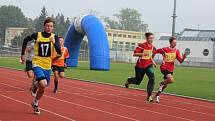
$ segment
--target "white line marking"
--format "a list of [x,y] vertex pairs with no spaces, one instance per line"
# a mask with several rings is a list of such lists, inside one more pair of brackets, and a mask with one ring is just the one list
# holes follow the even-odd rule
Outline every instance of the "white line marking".
[[[65,77],[66,79],[71,80],[81,81],[88,82],[96,84],[108,85],[110,86],[121,87],[125,87],[121,85],[107,83],[103,82],[88,80],[73,78]],[[181,95],[168,93],[162,93],[167,95],[174,96],[184,98],[192,99],[197,100],[210,102],[215,103],[215,100],[211,100],[207,99],[194,97]],[[18,69],[10,67],[8,67],[0,66],[0,68],[7,69],[11,69],[8,71],[13,71],[11,72],[18,71],[23,71],[22,69]],[[211,107],[206,106],[202,105],[189,103],[173,100],[170,101],[175,102],[174,101],[176,102],[183,103],[191,105],[200,106],[208,108],[213,108]],[[131,89],[139,90],[143,91],[147,91],[144,89],[143,89],[131,87]],[[140,96],[145,96],[143,95],[137,95]],[[24,78],[26,77],[20,76]],[[162,99],[165,100],[167,99]],[[96,85],[95,87],[97,87]],[[169,101],[171,100],[167,100]]]
[[7,91],[0,91],[2,93],[18,93],[27,92],[29,91],[15,91],[9,90]]
[[[111,115],[119,117],[126,119],[136,121],[140,121],[136,119],[135,119],[120,115],[116,114],[113,114],[113,113],[98,109],[86,106],[75,103],[68,101],[63,100],[49,96],[45,95],[42,96],[57,100],[62,102],[71,104],[81,107],[89,109],[96,111],[97,111]],[[20,89],[22,88],[19,88],[19,87],[6,84],[5,85],[15,88]],[[13,78],[8,78],[11,80],[13,80]],[[9,77],[4,77],[7,78]],[[21,82],[23,81],[18,81]],[[22,82],[25,83],[27,82]],[[20,102],[22,102],[21,100]],[[24,101],[23,103],[25,103]],[[44,108],[43,110],[45,110]]]
[[[81,79],[75,78],[65,77],[66,79],[80,81],[88,82],[98,84],[113,86],[118,87],[123,87],[125,86],[114,84],[108,83],[96,81]],[[194,97],[181,95],[168,93],[162,93],[164,94],[172,96],[180,97],[185,98],[197,100],[203,101],[207,101],[210,102],[215,103],[215,100],[211,100],[202,98],[198,98]],[[11,69],[9,70],[13,72],[16,71],[22,71],[24,70],[20,69],[9,67],[0,66],[0,68],[7,69]],[[132,88],[132,89],[141,90],[145,91],[145,89],[136,88]],[[184,104],[188,104],[192,105],[192,103],[186,103]],[[182,102],[178,101],[181,103],[184,103]],[[141,96],[143,95],[138,95]],[[200,105],[195,105],[198,106]],[[202,106],[204,107],[203,104]],[[209,106],[208,108],[210,108]]]
[[[119,90],[112,89],[100,87],[93,85],[91,85],[87,83],[85,83],[85,84],[96,87],[109,90],[120,92],[127,94],[131,94],[137,96],[144,96],[142,95],[136,94],[128,92],[124,92]],[[67,86],[70,87],[82,90],[89,91],[97,93],[99,92],[97,91],[86,89],[80,88],[72,86]],[[215,109],[213,107],[203,106],[204,105],[192,104],[190,102],[189,105],[201,106],[202,107]],[[175,109],[187,110],[185,109],[179,108],[171,106],[168,106],[168,107],[177,108]],[[190,110],[190,111],[198,113],[202,113],[206,115],[207,115],[206,113],[195,111]],[[172,102],[178,102],[183,103],[185,102],[178,101],[174,101]],[[102,91],[100,95],[105,95],[105,92],[104,94]],[[166,106],[167,107],[167,105],[159,104],[157,105]],[[116,96],[118,95],[110,94],[108,95]],[[74,82],[67,80],[67,82],[71,82],[74,83]],[[214,114],[207,114],[209,115],[213,115]],[[23,77],[23,78],[25,77],[21,76],[19,77]],[[68,85],[63,85],[66,86]],[[119,93],[119,95],[118,98],[120,95]],[[167,99],[162,99],[165,100]],[[187,104],[188,104],[188,103],[184,103]],[[78,85],[80,85],[79,83]],[[125,98],[124,96],[123,98]]]
[[[139,96],[143,97],[147,96],[143,94],[139,94],[128,92],[118,90],[109,88],[101,87],[95,85],[84,83],[87,85],[93,86],[94,87],[108,90],[115,91],[126,94],[132,94],[134,96]],[[174,102],[178,102],[179,103],[191,105],[205,107],[206,108],[215,109],[214,107],[211,107],[198,104],[195,104],[187,102],[183,102],[175,100],[170,100],[163,98],[165,99],[161,99],[164,100]],[[185,98],[185,96],[183,97],[184,96],[180,96],[172,94],[173,95],[173,96]],[[75,82],[67,80],[67,82],[75,83]],[[140,89],[135,88],[133,89],[141,90],[145,91],[146,90]],[[188,100],[190,98],[191,99],[195,99],[197,98],[191,98],[187,96]],[[209,101],[207,100],[210,104],[210,102],[215,103],[213,101]],[[204,100],[197,99],[198,102],[198,100],[202,101],[206,101]],[[97,82],[93,82],[91,83],[95,83]],[[117,87],[121,87],[123,86],[119,86]],[[171,95],[171,94],[167,94],[167,95]],[[79,85],[81,84],[76,84]],[[111,86],[113,86],[112,84]]]
[[[215,115],[212,114],[206,114],[206,113],[198,112],[198,111],[186,110],[187,109],[177,108],[177,107],[173,107],[173,106],[167,106],[167,105],[158,104],[158,105],[161,105],[165,107],[169,107],[169,108],[175,108],[175,109],[184,110],[184,111],[190,111],[190,112],[194,112],[194,113],[200,113],[200,114],[209,115],[209,116],[215,116]],[[125,97],[117,96],[122,94],[115,94],[113,95],[113,94],[108,94],[108,95],[111,95],[111,96],[116,96],[116,97],[125,98]],[[135,101],[140,101],[140,100],[137,100],[132,98],[126,98],[126,99],[135,100]],[[74,86],[68,86],[68,87],[74,87]],[[107,95],[107,94],[101,94],[101,95]],[[92,90],[87,90],[87,91],[92,91]],[[78,88],[78,89],[82,89],[83,90],[82,88]],[[64,86],[67,86],[67,85],[64,85]],[[115,90],[119,92],[118,90]],[[85,91],[86,89],[84,89]],[[98,93],[98,91],[96,91]],[[65,91],[64,91],[65,92]],[[95,91],[94,91],[95,92]],[[120,91],[121,92],[121,91]],[[71,94],[71,93],[70,93]],[[77,93],[78,94],[78,93]],[[110,101],[111,102],[111,101]],[[114,102],[113,102],[114,103]],[[131,107],[132,107],[132,106]]]
[[[157,114],[163,115],[175,118],[186,120],[190,121],[194,121],[194,120],[186,118],[184,118],[180,117],[167,114],[163,113],[161,113],[154,111],[149,110],[136,107],[122,104],[111,101],[103,100],[104,99],[99,99],[87,96],[81,94],[77,96],[80,96],[91,99],[96,100],[102,102],[111,103],[112,104],[119,105],[125,107],[131,108],[144,111]],[[70,92],[64,91],[63,90],[64,93],[71,94]]]
[[[57,116],[70,121],[75,121],[75,120],[65,116],[59,114],[45,109],[43,108],[39,108],[42,110],[49,113]],[[0,94],[0,96],[4,97],[5,98],[9,99],[16,102],[24,104],[28,106],[32,106],[31,105],[25,102],[15,99],[5,95]]]
[[55,98],[51,96],[43,95],[46,97],[59,101],[70,104],[85,108],[100,112],[108,114],[119,117],[126,119],[135,121],[139,121],[139,120],[131,118],[117,114],[116,114],[102,110],[90,107],[79,104],[64,100],[56,98]]
[[[97,95],[108,95],[120,98],[129,99],[129,100],[138,101],[140,104],[142,101],[143,100],[139,100],[135,99],[122,96],[120,95],[122,94],[107,94],[100,91],[97,91],[86,89],[76,87],[67,85],[63,85],[62,83],[63,86],[77,89],[86,91],[90,92],[88,91],[92,92],[102,93]],[[202,114],[210,116],[215,116],[214,114],[212,114],[196,111],[190,110],[176,107],[172,106],[168,106],[168,105],[153,103],[156,105],[162,106],[165,107],[172,108],[185,111],[189,111],[190,112]]]
[[[167,116],[180,119],[191,121],[193,121],[193,120],[185,118],[179,117],[173,115],[169,115],[164,113],[160,113],[155,111],[152,111],[144,109],[139,109],[141,110],[149,112],[158,114]],[[87,107],[86,106],[78,104],[63,100],[65,102],[76,105],[81,106]],[[127,107],[138,109],[140,108],[129,106]],[[54,99],[54,97],[49,97],[51,96],[44,95],[44,96]],[[27,82],[24,82],[20,80],[16,80],[16,81],[26,83],[27,85]],[[121,104],[113,102],[112,103],[115,104],[120,104],[119,105],[123,106],[123,104]],[[12,87],[16,88],[21,89],[18,87],[14,86]],[[63,101],[60,99],[56,98],[56,100],[58,100]],[[62,92],[68,93],[70,92],[63,91]],[[15,79],[9,78],[11,80],[13,80]],[[77,89],[81,89],[83,88],[79,88]],[[4,78],[8,78],[9,77],[6,77]],[[111,102],[112,101],[109,101],[107,102]],[[68,87],[70,87],[69,85]],[[91,108],[90,106],[89,108]]]

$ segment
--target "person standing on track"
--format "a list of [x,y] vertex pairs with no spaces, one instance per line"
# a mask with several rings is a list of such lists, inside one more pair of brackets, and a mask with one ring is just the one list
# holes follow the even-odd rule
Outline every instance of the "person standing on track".
[[33,34],[25,38],[22,47],[22,51],[21,60],[24,61],[25,61],[25,53],[24,53],[26,48],[27,42],[31,41],[32,39],[35,40],[34,43],[34,55],[32,61],[33,67],[33,71],[36,78],[37,85],[34,85],[34,91],[36,92],[36,96],[33,101],[32,104],[33,109],[35,114],[40,114],[39,105],[39,101],[42,97],[44,93],[46,87],[49,85],[50,81],[51,66],[52,60],[52,54],[54,50],[55,49],[57,53],[57,57],[60,57],[61,55],[61,51],[58,36],[54,34],[53,33],[54,25],[55,23],[53,19],[48,17],[44,22],[44,31],[42,32],[33,33]]
[[[64,46],[64,39],[63,37],[59,37],[59,38],[61,49],[62,54],[60,58],[56,59],[53,59],[52,64],[52,70],[54,74],[54,86],[55,84],[53,92],[56,93],[57,93],[58,89],[59,76],[61,78],[64,78],[65,77],[64,68],[67,67],[66,63],[65,63],[67,58],[69,58],[69,53],[67,48],[65,47]],[[53,57],[56,57],[56,54],[54,54]]]
[[135,77],[128,77],[127,81],[125,83],[125,87],[128,88],[129,88],[129,85],[132,84],[140,85],[141,82],[145,74],[147,75],[149,79],[147,87],[148,96],[146,101],[153,102],[152,93],[154,88],[155,78],[153,67],[155,64],[153,60],[153,54],[154,50],[156,50],[152,43],[153,43],[154,37],[154,35],[153,34],[148,32],[149,33],[145,33],[146,41],[146,42],[139,44],[136,48],[134,52],[133,56],[138,57],[139,57],[136,64],[135,69]]
[[[161,82],[160,85],[159,89],[156,95],[156,102],[159,103],[160,101],[160,95],[162,91],[166,88],[168,84],[170,84],[174,82],[173,72],[174,70],[175,62],[173,62],[177,59],[181,64],[185,59],[186,58],[186,54],[185,52],[182,56],[184,57],[181,57],[180,51],[176,48],[176,37],[170,37],[169,41],[170,45],[169,47],[165,47],[160,49],[155,50],[157,51],[155,52],[163,55],[163,61],[160,67],[161,72],[164,76],[164,81]],[[187,54],[188,56],[188,53]]]

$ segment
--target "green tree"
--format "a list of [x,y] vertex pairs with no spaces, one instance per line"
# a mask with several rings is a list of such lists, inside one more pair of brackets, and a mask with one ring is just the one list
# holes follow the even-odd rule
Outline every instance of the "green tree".
[[119,13],[113,15],[116,17],[116,20],[113,20],[108,17],[103,17],[104,22],[106,22],[109,26],[109,27],[113,29],[117,29],[133,31],[147,31],[147,25],[143,23],[142,19],[141,21],[141,16],[142,16],[136,9],[124,8],[120,10]]
[[34,19],[28,18],[27,21],[28,23],[27,24],[28,28],[33,29],[35,29],[36,20],[38,19]]
[[65,27],[66,27],[64,35],[66,34],[67,30],[71,23],[71,22],[68,16],[65,22]]
[[141,15],[137,10],[128,8],[123,8],[125,9],[121,9],[118,14],[113,15],[116,16],[118,18],[119,22],[120,25],[122,30],[140,31],[142,29],[141,26],[142,26]]
[[70,24],[70,21],[68,17],[65,21],[65,18],[63,14],[61,13],[62,14],[57,13],[59,14],[55,17],[55,22],[56,24],[55,29],[55,33],[59,35],[64,36],[67,31],[68,28]]
[[39,16],[37,20],[36,18],[36,20],[35,24],[36,22],[35,26],[35,30],[38,31],[43,31],[43,24],[45,20],[47,17],[47,11],[44,5],[43,8],[42,8],[40,16]]
[[107,24],[106,27],[113,29],[121,29],[120,23],[117,21],[113,20],[108,17],[103,17],[100,19],[104,19],[102,20]]
[[0,39],[3,40],[4,40],[5,36],[5,29],[9,27],[27,27],[28,25],[28,21],[26,17],[24,15],[20,8],[19,8],[15,6],[11,5],[7,6],[5,5],[0,7]]

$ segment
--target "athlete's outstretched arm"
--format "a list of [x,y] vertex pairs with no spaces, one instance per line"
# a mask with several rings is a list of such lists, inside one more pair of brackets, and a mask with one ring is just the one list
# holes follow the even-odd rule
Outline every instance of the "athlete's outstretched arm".
[[155,55],[158,54],[162,54],[162,55],[166,53],[164,52],[163,48],[158,49],[154,50],[153,54]]
[[186,56],[185,52],[182,56],[182,58],[179,50],[176,51],[176,52],[176,56],[177,60],[181,63],[183,63],[186,57]]

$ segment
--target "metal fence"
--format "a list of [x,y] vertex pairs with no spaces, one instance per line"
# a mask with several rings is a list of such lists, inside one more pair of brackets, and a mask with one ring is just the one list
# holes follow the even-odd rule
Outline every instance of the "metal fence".
[[[132,50],[128,50],[122,49],[118,50],[114,49],[116,50],[110,50],[110,58],[111,62],[115,62],[130,63],[136,63],[137,59],[138,59],[137,57],[133,57],[133,52]],[[213,62],[203,62],[201,61],[205,59],[199,58],[194,58],[188,57],[185,61],[185,62],[181,64],[176,61],[176,65],[186,66],[199,67],[215,68],[215,63]],[[1,48],[0,49],[0,56],[4,56],[9,57],[13,56],[14,57],[20,57],[21,49],[22,48],[14,48],[10,47],[10,48],[3,47]],[[82,50],[84,49],[80,50],[79,59],[81,61],[89,61],[89,50]],[[154,59],[157,63],[161,63],[163,58],[161,57],[163,56],[159,55],[154,58]],[[213,61],[212,57],[211,59],[207,59]]]
[[0,50],[0,56],[12,56],[16,57],[20,56],[21,52],[21,48],[5,47],[1,47]]

